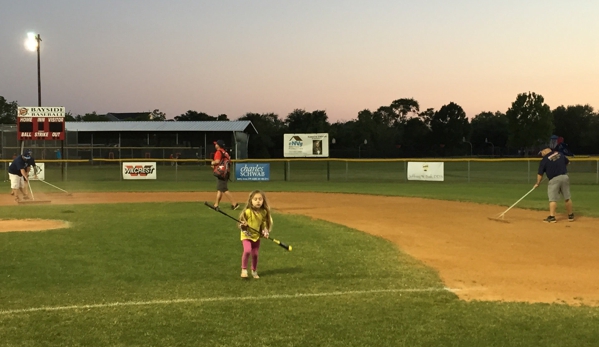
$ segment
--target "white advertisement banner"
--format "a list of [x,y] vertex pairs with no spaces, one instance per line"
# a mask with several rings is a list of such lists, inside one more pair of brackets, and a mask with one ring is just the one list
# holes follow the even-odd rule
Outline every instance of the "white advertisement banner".
[[315,133],[313,134],[284,134],[284,157],[329,157],[329,137],[328,133]]
[[124,162],[122,167],[123,179],[139,180],[152,179],[157,179],[157,169],[156,162]]
[[36,163],[36,166],[31,168],[28,174],[28,178],[32,180],[36,180],[35,176],[37,173],[37,179],[41,180],[45,180],[45,164],[43,163]]
[[407,175],[407,180],[432,181],[444,181],[444,162],[408,162]]

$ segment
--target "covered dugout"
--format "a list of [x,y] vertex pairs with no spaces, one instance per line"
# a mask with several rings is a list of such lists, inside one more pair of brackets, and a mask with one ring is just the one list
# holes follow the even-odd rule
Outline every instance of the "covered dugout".
[[203,159],[210,158],[215,149],[213,142],[219,139],[225,140],[226,148],[234,159],[246,159],[248,155],[248,143],[250,135],[258,133],[251,121],[128,121],[126,122],[66,122],[65,159],[77,157],[82,159],[101,158],[172,158],[173,156],[181,158],[198,158]]

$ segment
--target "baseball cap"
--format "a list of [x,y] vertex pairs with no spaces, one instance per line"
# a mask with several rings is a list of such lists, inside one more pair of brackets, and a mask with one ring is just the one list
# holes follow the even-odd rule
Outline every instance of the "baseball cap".
[[225,144],[223,140],[216,140],[218,141],[214,141],[214,144],[218,145],[219,147],[223,147],[224,149],[225,145]]
[[29,149],[25,149],[23,152],[22,156],[26,159],[30,159],[31,157],[32,151]]

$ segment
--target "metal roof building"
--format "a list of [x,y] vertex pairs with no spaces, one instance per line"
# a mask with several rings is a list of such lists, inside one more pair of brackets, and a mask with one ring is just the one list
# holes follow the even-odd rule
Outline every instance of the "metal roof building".
[[225,142],[226,148],[235,159],[246,159],[248,155],[248,143],[250,135],[258,133],[251,121],[122,121],[120,122],[65,122],[65,128],[67,136],[67,145],[88,145],[92,147],[134,147],[149,148],[153,147],[166,148],[170,147],[187,148],[192,152],[201,153],[203,158],[209,158],[214,149],[213,142],[220,139]]

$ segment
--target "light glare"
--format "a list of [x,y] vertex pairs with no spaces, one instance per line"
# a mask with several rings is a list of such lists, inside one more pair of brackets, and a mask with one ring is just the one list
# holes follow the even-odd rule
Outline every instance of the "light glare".
[[25,42],[25,46],[28,50],[32,51],[36,51],[36,50],[38,47],[38,42],[36,38],[36,34],[32,32],[29,32],[27,35],[28,38],[27,39]]

